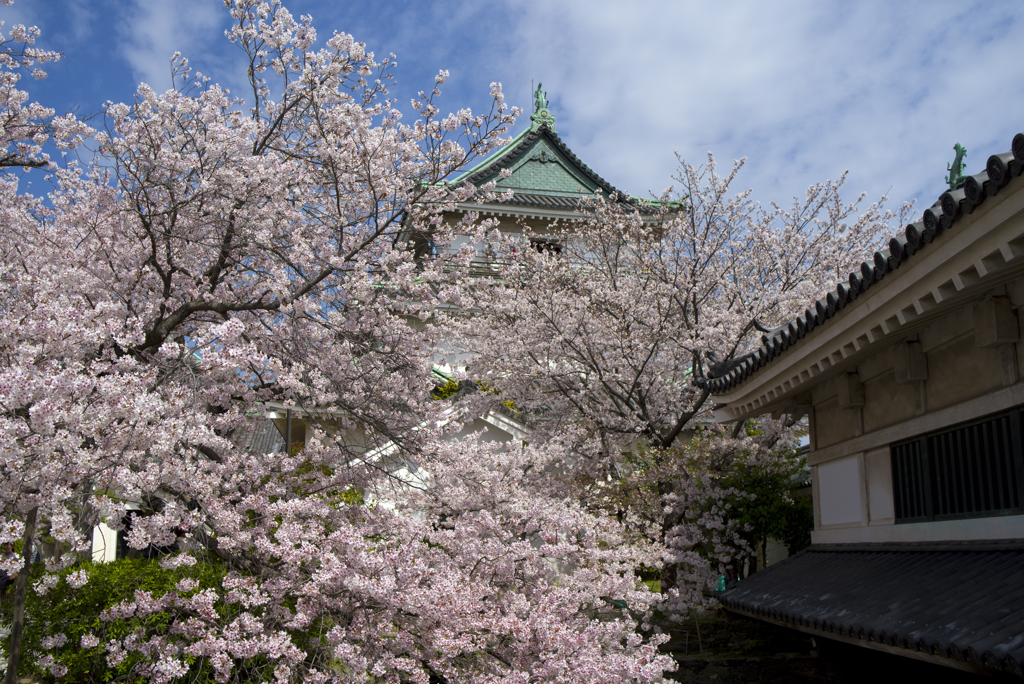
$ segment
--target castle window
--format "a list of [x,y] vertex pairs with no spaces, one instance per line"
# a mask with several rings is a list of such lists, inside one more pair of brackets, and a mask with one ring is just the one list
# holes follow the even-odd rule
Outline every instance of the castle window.
[[1021,425],[1022,413],[1019,408],[1003,414],[948,429],[927,434],[891,447],[892,475],[896,522],[903,523],[1024,513],[1022,502],[1024,491],[1024,455],[1021,444]]

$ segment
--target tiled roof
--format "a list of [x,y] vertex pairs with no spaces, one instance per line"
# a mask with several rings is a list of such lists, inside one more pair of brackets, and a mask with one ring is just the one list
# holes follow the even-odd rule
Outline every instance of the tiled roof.
[[500,167],[510,166],[522,155],[531,149],[537,139],[546,136],[564,156],[590,177],[603,191],[610,195],[614,193],[622,197],[626,197],[625,193],[620,192],[579,159],[554,131],[546,125],[541,125],[535,130],[528,131],[513,148],[494,158],[494,163],[490,163],[486,160],[478,167],[470,171],[469,175],[456,179],[460,181],[468,181],[476,185],[482,184],[488,176],[497,173],[496,162],[501,161]]
[[[572,197],[561,195],[548,195],[516,192],[511,199],[502,201],[494,205],[496,211],[500,211],[501,206],[531,207],[549,209],[557,209],[575,211],[580,208],[580,204],[586,196],[578,196]],[[658,205],[652,204],[633,198],[626,198],[641,214],[652,214],[658,212]]]
[[[452,181],[454,183],[469,182],[479,186],[484,183],[492,176],[496,176],[500,169],[513,166],[520,157],[530,151],[537,140],[545,136],[570,162],[576,166],[608,196],[617,196],[621,202],[632,205],[642,213],[655,213],[658,204],[629,196],[618,190],[595,172],[580,159],[572,151],[557,134],[543,123],[539,127],[527,131],[512,142],[511,148],[507,148]],[[512,200],[500,202],[504,204],[538,207],[578,209],[581,196],[571,197],[516,193]]]
[[501,201],[500,205],[536,207],[555,209],[575,210],[579,208],[580,201],[585,198],[582,196],[571,197],[556,195],[547,195],[522,193],[516,192],[511,199]]
[[921,251],[945,231],[954,229],[961,218],[971,213],[988,198],[995,195],[1011,183],[1015,187],[1023,182],[1013,180],[1024,172],[1024,132],[1013,137],[1011,151],[989,157],[984,171],[966,178],[963,188],[944,192],[932,206],[924,212],[920,220],[907,226],[902,234],[891,238],[887,249],[876,252],[871,261],[862,263],[859,270],[850,274],[848,280],[840,283],[823,298],[814,302],[803,313],[779,328],[762,335],[760,346],[749,354],[712,367],[705,378],[697,380],[713,393],[723,393],[737,386],[762,367],[796,344],[815,328],[825,324],[848,304]]
[[942,544],[857,544],[812,546],[790,558],[764,569],[716,596],[728,610],[781,623],[821,636],[863,640],[867,643],[930,654],[1021,677],[1024,660],[1024,539],[999,542],[950,542]]

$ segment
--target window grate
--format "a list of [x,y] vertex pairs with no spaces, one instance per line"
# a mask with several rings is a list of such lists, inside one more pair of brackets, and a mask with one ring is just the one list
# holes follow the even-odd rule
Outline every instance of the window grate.
[[891,447],[894,503],[897,523],[988,516],[1021,512],[1024,487],[1024,463],[1021,446],[1021,410],[1016,410],[977,422],[922,436]]

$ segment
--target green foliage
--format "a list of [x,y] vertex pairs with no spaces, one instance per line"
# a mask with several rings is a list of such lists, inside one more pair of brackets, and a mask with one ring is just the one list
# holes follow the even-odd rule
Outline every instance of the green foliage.
[[[431,392],[432,399],[437,400],[441,400],[449,398],[459,391],[461,384],[453,380],[447,380],[446,382],[435,387]],[[491,386],[485,381],[478,381],[474,383],[480,391],[489,394],[500,395],[502,391]],[[510,400],[502,402],[502,405],[514,411],[518,412],[515,403]]]
[[441,400],[446,399],[454,395],[459,389],[459,384],[453,380],[448,380],[447,382],[434,388],[431,393],[431,397],[435,400]]
[[343,502],[350,505],[361,506],[365,505],[365,497],[362,490],[354,487],[349,487],[342,493],[341,498]]
[[735,496],[729,498],[730,510],[728,517],[739,522],[741,526],[741,536],[753,547],[769,537],[774,538],[786,544],[792,554],[810,545],[810,533],[813,528],[813,514],[810,497],[795,497],[796,489],[807,476],[806,458],[795,452],[773,461],[769,465],[740,463],[720,480],[723,486],[730,487],[751,496]]
[[[134,633],[144,641],[155,634],[168,635],[177,616],[164,612],[148,616],[104,621],[99,617],[103,611],[123,602],[134,600],[136,591],[150,592],[155,598],[176,590],[175,585],[182,579],[196,580],[197,587],[180,595],[189,596],[205,589],[213,588],[219,591],[224,574],[222,567],[215,563],[199,563],[170,570],[162,568],[156,560],[138,558],[118,560],[110,563],[85,563],[60,573],[61,580],[44,595],[32,587],[43,575],[43,564],[32,564],[26,606],[26,619],[20,675],[40,678],[44,681],[55,681],[48,670],[36,665],[45,655],[52,655],[57,663],[67,668],[67,674],[60,680],[76,682],[143,681],[134,670],[139,661],[138,655],[129,655],[115,667],[108,664],[104,644],[113,639],[122,639]],[[213,681],[213,672],[203,661],[192,662],[189,681]],[[72,587],[66,580],[69,573],[84,569],[89,575],[88,582],[79,588]],[[64,633],[66,641],[62,646],[49,649],[43,647],[43,639]],[[13,601],[5,601],[2,607],[4,622],[12,620]],[[91,648],[81,647],[82,636],[98,637],[99,645]],[[3,645],[9,649],[9,637]]]
[[[335,473],[335,469],[323,464],[317,465],[308,459],[295,469],[293,474],[301,484],[315,487],[319,489],[319,477],[303,477],[309,475],[321,475],[325,477],[332,477]],[[365,505],[365,498],[362,489],[350,486],[342,490],[334,489],[321,493],[345,504],[360,506]],[[304,447],[301,442],[297,442],[300,446],[292,452],[293,457],[298,455]]]

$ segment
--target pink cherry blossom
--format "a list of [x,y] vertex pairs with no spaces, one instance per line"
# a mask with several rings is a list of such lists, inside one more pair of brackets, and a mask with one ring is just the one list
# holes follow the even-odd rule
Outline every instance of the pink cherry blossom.
[[[700,586],[745,549],[718,503],[731,493],[717,490],[716,476],[736,458],[768,458],[790,439],[797,416],[762,420],[752,438],[739,425],[724,429],[711,423],[712,398],[705,379],[718,367],[758,347],[762,328],[775,328],[800,313],[866,258],[893,227],[901,225],[908,205],[893,214],[878,203],[866,207],[841,200],[842,180],[814,185],[788,207],[753,203],[749,191],[733,192],[742,160],[721,176],[711,154],[703,167],[693,167],[680,159],[679,190],[652,202],[598,197],[583,202],[581,220],[502,233],[483,222],[471,234],[470,245],[440,261],[434,276],[443,306],[434,314],[454,337],[448,348],[468,365],[468,376],[491,389],[463,397],[464,410],[476,416],[512,404],[532,430],[531,443],[561,444],[582,485],[576,496],[609,510],[646,537],[663,541],[673,555],[661,578],[679,611],[701,604]],[[466,265],[489,254],[497,277],[464,278]],[[558,253],[531,249],[527,240],[535,229],[561,245]]]
[[[295,18],[276,2],[233,0],[228,36],[252,61],[245,103],[175,61],[175,88],[163,94],[141,85],[133,102],[108,104],[91,163],[50,161],[41,145],[72,146],[89,133],[84,124],[31,104],[18,85],[19,54],[40,62],[56,57],[13,46],[0,61],[0,112],[8,165],[48,166],[53,189],[45,198],[31,195],[13,174],[0,178],[0,502],[0,534],[12,541],[35,514],[64,552],[31,590],[43,594],[62,576],[85,592],[89,581],[75,553],[88,554],[95,524],[123,530],[130,548],[148,552],[182,542],[189,549],[160,561],[183,578],[166,594],[142,588],[100,614],[87,644],[102,645],[109,666],[133,662],[132,678],[172,682],[207,664],[221,682],[239,676],[295,681],[468,681],[654,682],[673,664],[656,650],[663,637],[641,638],[636,632],[662,600],[638,580],[637,568],[664,562],[664,546],[631,536],[625,524],[571,496],[573,450],[559,441],[503,445],[453,437],[466,415],[430,398],[430,370],[446,332],[431,317],[445,273],[408,250],[409,234],[433,225],[443,238],[467,224],[446,227],[445,214],[476,191],[443,183],[457,169],[500,146],[516,115],[494,83],[490,112],[440,115],[442,76],[414,102],[416,121],[406,124],[388,93],[393,58],[380,59],[341,32],[319,44],[309,17]],[[270,455],[248,447],[269,412],[287,410],[303,417],[306,443]],[[209,562],[225,571],[217,587],[199,587],[199,570]],[[61,672],[60,643],[51,635],[45,667]],[[104,626],[130,619],[159,628],[108,632]],[[30,43],[35,33],[19,28],[12,40]],[[451,282],[445,296],[456,299],[463,285]]]

